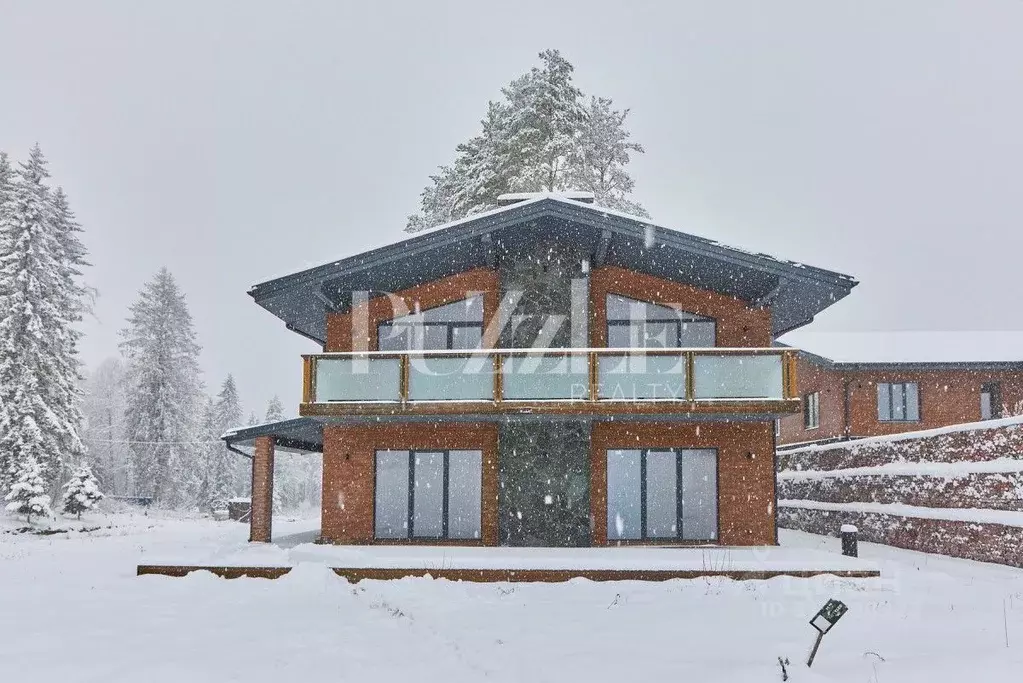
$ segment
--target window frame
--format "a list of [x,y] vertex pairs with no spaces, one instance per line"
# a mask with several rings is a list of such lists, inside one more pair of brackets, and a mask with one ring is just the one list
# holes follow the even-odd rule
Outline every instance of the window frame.
[[[424,328],[423,338],[425,344],[426,335],[425,328],[441,327],[445,329],[445,346],[441,349],[428,348],[420,349],[411,346],[411,339],[408,345],[400,349],[387,349],[396,353],[412,350],[465,350],[460,347],[456,349],[453,345],[455,329],[475,329],[479,330],[480,345],[472,348],[482,348],[485,318],[482,314],[479,321],[472,320],[421,322],[401,324],[396,325],[395,322],[416,315],[424,315],[431,310],[460,303],[464,304],[476,298],[481,298],[481,307],[485,305],[485,299],[481,293],[472,296],[431,307],[418,312],[387,319],[377,323],[376,347],[380,350],[380,341],[385,338],[383,334],[384,328],[390,328],[393,333],[395,327],[402,328],[410,333],[416,328]],[[389,333],[388,338],[393,337]]]
[[[676,313],[672,316],[666,315],[655,317],[642,317],[642,323],[644,330],[648,324],[657,324],[674,325],[677,342],[676,346],[654,347],[639,347],[643,348],[691,348],[682,345],[683,326],[687,323],[711,323],[713,331],[711,346],[701,348],[713,348],[717,346],[717,319],[674,308],[662,303],[637,299],[633,297],[609,291],[605,296],[604,306],[605,316],[605,345],[610,348],[630,348],[628,347],[610,347],[611,329],[617,327],[631,328],[641,321],[631,319],[613,318],[608,314],[610,297],[616,297],[627,300],[631,304],[640,304],[659,308],[670,309]],[[692,320],[685,320],[682,316],[691,316]]]
[[820,427],[820,391],[816,390],[803,395],[803,427],[805,431],[817,429]]
[[[877,401],[876,408],[878,422],[887,423],[922,423],[922,404],[921,400],[919,382],[915,381],[876,382]],[[895,396],[893,387],[902,386],[902,412],[907,417],[895,418]],[[908,417],[909,400],[907,388],[913,385],[916,397],[916,416],[912,418]],[[887,417],[882,416],[881,387],[887,387]]]
[[[989,381],[981,384],[980,391],[980,399],[981,419],[982,421],[998,419],[1002,418],[1001,381]],[[989,395],[989,409],[990,415],[985,417],[983,413],[983,397],[985,393]]]
[[[640,451],[640,538],[613,538],[610,534],[610,524],[608,524],[605,534],[607,544],[637,544],[666,542],[696,544],[719,543],[721,527],[720,512],[720,450],[715,447],[694,447],[674,446],[662,447],[638,447],[606,448],[604,457],[605,477],[604,485],[605,509],[605,522],[610,510],[608,495],[609,480],[606,474],[609,468],[608,461],[611,451]],[[715,509],[715,538],[695,539],[685,539],[683,527],[683,453],[687,451],[712,451],[714,455],[715,484],[713,497]],[[676,536],[647,536],[647,456],[649,451],[658,452],[671,452],[675,455],[676,498]]]
[[[373,539],[377,542],[435,542],[439,541],[465,543],[481,543],[483,538],[483,481],[485,477],[485,460],[483,448],[394,448],[375,448],[373,458]],[[378,466],[379,453],[407,452],[408,462],[408,478],[406,536],[379,536],[377,532]],[[479,454],[480,462],[480,476],[478,489],[480,498],[480,516],[477,526],[480,535],[473,537],[450,537],[450,476],[451,466],[450,457],[452,452],[470,452]],[[415,462],[417,454],[442,454],[442,531],[440,536],[419,536],[415,534]]]

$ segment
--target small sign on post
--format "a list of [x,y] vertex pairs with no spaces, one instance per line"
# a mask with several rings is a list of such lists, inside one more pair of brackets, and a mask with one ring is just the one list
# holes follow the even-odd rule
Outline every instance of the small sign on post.
[[809,622],[818,632],[817,638],[809,656],[807,663],[807,667],[811,667],[823,637],[839,620],[848,610],[847,606],[839,600],[829,599],[813,618]]

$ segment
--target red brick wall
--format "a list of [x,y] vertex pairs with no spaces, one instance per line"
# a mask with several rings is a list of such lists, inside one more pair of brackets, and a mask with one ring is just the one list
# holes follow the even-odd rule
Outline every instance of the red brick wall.
[[[854,437],[875,436],[927,429],[980,420],[980,390],[983,383],[1001,382],[1002,404],[1009,410],[1023,399],[1023,373],[1002,371],[949,370],[897,371],[863,370],[845,371],[829,370],[801,358],[797,362],[797,384],[801,398],[811,391],[821,391],[820,429],[804,430],[802,414],[782,418],[779,445],[843,437],[845,433],[844,384],[849,381],[849,418],[848,433]],[[919,383],[921,420],[917,422],[882,422],[877,419],[877,382],[915,382]]]
[[[491,269],[479,268],[454,275],[394,293],[404,304],[408,311],[414,311],[417,305],[423,310],[465,299],[471,293],[484,293],[484,348],[495,347],[497,329],[491,329],[491,321],[497,314],[500,297],[497,271]],[[368,336],[364,341],[365,346],[360,350],[358,340],[353,344],[353,313],[328,313],[326,322],[327,336],[325,351],[334,352],[378,349],[377,325],[396,316],[390,297],[378,296],[368,300]]]
[[606,451],[610,449],[646,447],[716,448],[718,452],[718,475],[720,544],[725,545],[762,545],[776,543],[774,508],[775,491],[773,425],[769,422],[660,423],[615,421],[594,424],[591,437],[591,512],[594,545],[607,545],[607,490]]
[[272,535],[272,501],[274,462],[274,438],[267,436],[262,436],[255,439],[252,468],[250,522],[250,541],[257,542],[270,542]]
[[717,347],[769,347],[772,342],[772,325],[770,309],[756,308],[737,298],[613,266],[604,266],[594,270],[590,277],[591,319],[591,346],[596,347],[606,346],[606,295],[611,293],[649,302],[668,305],[717,320]]
[[382,449],[452,449],[481,450],[483,454],[482,511],[482,545],[496,545],[498,539],[497,516],[497,425],[481,423],[441,422],[353,426],[325,426],[324,431],[321,536],[323,542],[364,544],[379,542],[374,539],[374,513],[375,451]]

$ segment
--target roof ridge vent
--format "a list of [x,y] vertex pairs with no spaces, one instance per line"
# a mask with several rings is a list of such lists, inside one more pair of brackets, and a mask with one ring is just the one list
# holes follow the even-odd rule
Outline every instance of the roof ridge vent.
[[498,196],[497,201],[498,206],[506,206],[534,199],[547,198],[566,199],[580,202],[590,204],[594,203],[595,197],[594,193],[587,191],[565,190],[566,191],[546,192],[527,192],[505,193]]

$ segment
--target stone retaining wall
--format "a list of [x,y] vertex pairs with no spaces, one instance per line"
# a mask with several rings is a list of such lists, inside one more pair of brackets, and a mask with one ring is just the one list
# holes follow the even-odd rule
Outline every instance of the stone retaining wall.
[[[778,496],[781,501],[817,501],[831,503],[892,503],[931,508],[1023,511],[1023,472],[1014,471],[1023,460],[1023,419],[1019,417],[916,433],[800,448],[778,454],[779,473]],[[779,506],[778,526],[820,534],[837,535],[842,524],[856,524],[861,540],[921,551],[1023,567],[1023,527],[989,523],[944,520],[875,512],[819,510],[803,507]],[[901,473],[864,470],[824,477],[816,472],[874,467],[900,465]],[[979,472],[957,471],[955,464],[997,461],[988,466],[1006,471]],[[951,467],[934,468],[927,474],[927,465],[946,462]],[[911,473],[914,464],[921,464],[921,473]]]

